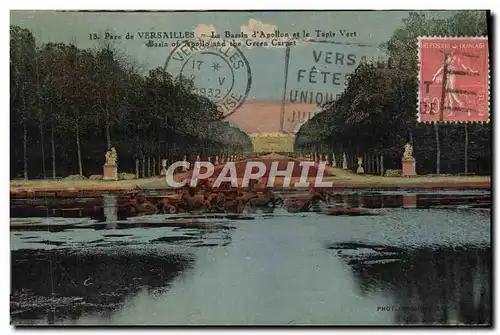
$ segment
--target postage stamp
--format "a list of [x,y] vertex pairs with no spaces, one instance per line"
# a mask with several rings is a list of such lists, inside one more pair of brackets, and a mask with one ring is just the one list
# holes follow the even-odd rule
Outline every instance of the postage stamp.
[[419,73],[418,122],[489,122],[489,64],[488,41],[487,37],[420,37],[418,41],[419,63],[420,68]]
[[195,93],[208,98],[214,102],[226,117],[236,112],[244,103],[250,91],[252,78],[250,66],[248,61],[243,53],[238,47],[236,42],[229,40],[204,38],[183,41],[173,48],[166,61],[165,68],[168,72],[178,74],[193,80],[195,88]]

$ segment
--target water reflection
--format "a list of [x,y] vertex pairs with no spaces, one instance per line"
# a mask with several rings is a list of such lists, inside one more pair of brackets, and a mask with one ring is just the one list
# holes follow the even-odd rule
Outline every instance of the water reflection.
[[149,290],[160,289],[164,290],[172,280],[191,264],[192,258],[186,255],[151,254],[146,257],[139,253],[114,251],[108,248],[104,251],[94,250],[73,251],[27,250],[11,251],[11,316],[13,321],[30,320],[45,318],[48,323],[68,318],[75,320],[88,313],[97,311],[105,317],[112,310],[120,307],[128,296],[133,295],[144,288]]
[[462,247],[460,248],[421,249],[397,255],[402,260],[394,262],[355,262],[352,267],[364,295],[370,292],[388,292],[394,299],[393,305],[379,306],[379,312],[394,312],[394,322],[401,324],[491,324],[490,282],[491,274],[491,249],[482,249],[475,247]]
[[116,221],[118,220],[117,205],[117,199],[116,195],[112,195],[108,194],[109,195],[103,195],[103,204],[105,221],[108,223],[107,226],[108,229],[116,229],[117,225]]
[[414,193],[388,194],[374,192],[370,193],[335,193],[330,195],[328,204],[334,207],[355,208],[430,208],[452,209],[462,207],[479,208],[491,208],[491,194],[485,194],[422,194]]
[[[112,194],[106,194],[101,197],[91,198],[32,198],[26,199],[12,198],[10,202],[11,217],[63,217],[74,218],[89,217],[93,219],[105,221],[113,221],[139,215],[140,214],[135,207],[135,200],[127,196]],[[411,193],[389,194],[378,192],[335,192],[328,195],[327,200],[327,205],[332,207],[351,208],[365,208],[369,209],[384,208],[437,208],[442,209],[471,208],[491,208],[491,193],[463,194],[442,194],[438,193],[428,194]],[[147,200],[161,205],[164,195],[152,193],[146,195]],[[258,209],[272,212],[272,208],[262,207]],[[254,208],[247,208],[246,212],[256,212]],[[291,195],[283,194],[285,198]]]
[[[491,207],[491,194],[395,194],[347,192],[331,194],[329,206],[349,208],[385,208],[378,217],[341,217],[312,213],[290,214],[282,208],[248,208],[246,215],[174,215],[166,214],[123,219],[137,214],[131,212],[130,198],[111,194],[97,198],[75,199],[14,199],[12,216],[87,216],[99,218],[108,229],[124,228],[123,233],[99,231],[92,224],[58,233],[36,232],[30,227],[23,231],[11,231],[11,240],[17,241],[12,254],[12,276],[11,313],[13,320],[27,321],[43,318],[45,323],[58,323],[67,318],[81,324],[194,324],[380,324],[451,323],[482,324],[491,322],[490,294],[491,248],[480,248],[476,245],[490,245],[489,210],[455,210],[461,206],[484,208]],[[59,242],[59,250],[26,250],[30,242],[43,242],[39,248]],[[369,257],[349,258],[349,251],[368,250]],[[325,241],[344,245],[335,252],[325,249]],[[213,223],[219,221],[221,232],[217,238],[208,238],[215,230]],[[379,245],[349,245],[344,241],[355,240]],[[236,220],[229,228],[227,220]]]
[[179,277],[165,293],[154,300],[146,294],[139,294],[130,298],[123,308],[115,311],[109,319],[96,315],[79,320],[78,324],[131,324],[138,325],[159,324],[182,325],[193,324],[226,325],[239,325],[334,324],[386,324],[391,322],[391,314],[377,313],[377,305],[391,302],[379,294],[359,297],[353,276],[342,260],[329,254],[322,245],[323,238],[331,234],[332,225],[327,225],[329,218],[309,212],[307,219],[296,215],[240,221],[237,229],[231,231],[231,244],[222,247],[196,249],[196,266]]

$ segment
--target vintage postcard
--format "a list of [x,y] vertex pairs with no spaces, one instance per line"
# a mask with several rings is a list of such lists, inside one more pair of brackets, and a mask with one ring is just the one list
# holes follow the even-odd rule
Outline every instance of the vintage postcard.
[[10,12],[10,240],[11,264],[10,315],[11,325],[165,325],[271,326],[318,325],[341,326],[405,325],[492,326],[492,251],[491,220],[492,128],[490,102],[490,57],[493,44],[490,11],[72,11],[18,10]]

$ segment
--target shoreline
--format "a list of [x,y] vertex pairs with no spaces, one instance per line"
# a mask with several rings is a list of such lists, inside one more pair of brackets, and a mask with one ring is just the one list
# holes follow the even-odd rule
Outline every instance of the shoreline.
[[[142,179],[111,181],[77,180],[42,180],[20,181],[10,181],[10,196],[17,198],[42,197],[87,197],[98,196],[108,193],[125,193],[134,189],[146,191],[167,191],[174,194],[176,189],[167,185],[163,178],[148,178]],[[480,177],[447,176],[441,177],[436,176],[396,177],[365,176],[351,174],[343,176],[325,177],[323,181],[333,181],[333,187],[317,187],[317,189],[339,190],[370,191],[408,191],[412,190],[419,191],[458,190],[491,190],[491,178],[486,176]],[[303,189],[299,187],[281,187],[277,185],[274,189]],[[310,184],[314,183],[313,177]]]

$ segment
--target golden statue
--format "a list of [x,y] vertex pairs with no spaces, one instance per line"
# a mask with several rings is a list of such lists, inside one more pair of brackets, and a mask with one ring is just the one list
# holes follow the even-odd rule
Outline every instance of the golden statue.
[[405,148],[404,154],[403,155],[403,159],[406,160],[413,160],[413,148],[411,144],[410,143],[406,143]]
[[117,159],[117,153],[115,148],[113,146],[109,152],[108,150],[106,154],[105,155],[106,161],[106,165],[116,165]]

